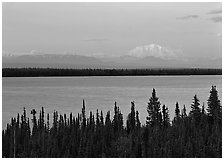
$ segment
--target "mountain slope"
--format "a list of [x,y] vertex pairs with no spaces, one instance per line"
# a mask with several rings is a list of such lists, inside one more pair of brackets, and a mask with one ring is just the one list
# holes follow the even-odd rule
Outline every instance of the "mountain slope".
[[67,55],[53,54],[45,54],[23,55],[18,56],[10,54],[2,57],[2,67],[4,68],[9,67],[7,68],[26,67],[34,67],[47,68],[45,67],[54,68],[151,68],[190,68],[194,67],[201,68],[222,68],[222,59],[194,58],[190,58],[182,60],[183,59],[169,59],[152,56],[145,55],[144,57],[140,56],[138,57],[129,55],[113,57],[103,57],[105,58],[86,56],[77,55],[73,55],[65,54]]

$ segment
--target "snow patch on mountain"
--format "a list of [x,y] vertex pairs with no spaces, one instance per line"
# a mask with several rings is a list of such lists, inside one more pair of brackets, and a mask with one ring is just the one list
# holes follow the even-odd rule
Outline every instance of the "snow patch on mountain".
[[8,52],[3,50],[2,53],[2,57],[11,57],[15,56],[12,52]]
[[136,57],[141,58],[143,58],[151,56],[158,58],[165,59],[169,59],[167,60],[173,59],[177,59],[182,55],[182,51],[180,50],[172,50],[165,47],[161,46],[157,44],[150,44],[148,45],[138,46],[135,48],[129,51],[127,55]]

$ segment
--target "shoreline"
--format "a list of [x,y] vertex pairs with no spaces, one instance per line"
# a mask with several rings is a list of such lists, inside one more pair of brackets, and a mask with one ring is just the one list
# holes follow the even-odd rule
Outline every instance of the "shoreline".
[[97,77],[104,76],[108,77],[113,76],[162,76],[181,76],[202,75],[222,75],[222,69],[218,69],[192,68],[176,68],[178,69],[171,68],[173,69],[167,68],[163,68],[141,69],[69,69],[59,68],[61,69],[55,68],[3,68],[2,71],[2,77],[94,77],[92,76]]

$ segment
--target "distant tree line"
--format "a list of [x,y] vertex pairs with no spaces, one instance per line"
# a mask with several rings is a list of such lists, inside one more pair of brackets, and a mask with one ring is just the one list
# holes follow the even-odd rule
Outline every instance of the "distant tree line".
[[56,110],[53,114],[53,124],[50,124],[49,113],[45,114],[43,106],[39,114],[39,118],[37,118],[37,113],[35,109],[31,110],[32,117],[31,122],[27,115],[25,107],[22,116],[18,114],[17,118],[12,118],[6,129],[2,130],[2,156],[5,157],[138,157],[208,157],[222,157],[222,115],[221,106],[216,87],[212,86],[209,98],[207,102],[208,105],[207,112],[203,103],[201,106],[197,95],[194,96],[189,114],[187,113],[184,105],[182,111],[177,101],[175,108],[175,118],[171,121],[169,117],[169,111],[167,106],[161,104],[154,88],[148,103],[147,110],[148,114],[145,125],[140,123],[139,116],[139,112],[135,110],[135,103],[131,101],[131,107],[130,112],[127,117],[126,124],[124,124],[124,118],[119,106],[115,101],[114,108],[114,113],[112,114],[108,111],[105,117],[102,111],[97,110],[95,115],[91,111],[87,117],[85,102],[83,99],[82,111],[75,116],[71,112],[69,116],[65,114],[60,116]]
[[2,76],[5,77],[30,77],[51,76],[136,76],[157,75],[221,75],[222,73],[222,69],[210,69],[196,68],[170,69],[165,69],[161,68],[155,69],[157,68],[151,69],[67,69],[47,68],[3,68],[2,71]]

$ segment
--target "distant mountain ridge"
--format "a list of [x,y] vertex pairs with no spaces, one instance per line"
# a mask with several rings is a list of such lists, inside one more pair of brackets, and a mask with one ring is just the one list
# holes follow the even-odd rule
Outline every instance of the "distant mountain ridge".
[[7,56],[3,55],[2,60],[2,68],[30,67],[34,67],[65,68],[146,68],[150,67],[171,68],[189,68],[193,67],[202,68],[221,68],[222,60],[220,59],[196,58],[192,58],[187,60],[165,59],[160,58],[152,56],[141,57],[137,57],[129,55],[122,56],[110,58],[100,58],[88,56],[79,55],[59,54],[51,54],[29,55],[13,55],[11,54]]
[[148,45],[138,46],[130,51],[126,54],[121,56],[109,55],[105,55],[101,53],[89,55],[82,55],[66,53],[67,54],[48,54],[41,52],[33,50],[30,53],[17,55],[12,53],[2,51],[2,67],[5,68],[38,67],[39,68],[222,68],[222,62],[221,58],[212,59],[208,58],[197,58],[195,57],[189,58],[184,57],[180,50],[172,50],[161,46],[157,44],[150,44]]

